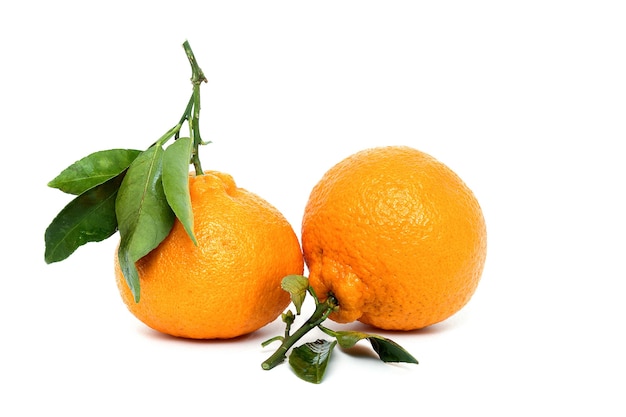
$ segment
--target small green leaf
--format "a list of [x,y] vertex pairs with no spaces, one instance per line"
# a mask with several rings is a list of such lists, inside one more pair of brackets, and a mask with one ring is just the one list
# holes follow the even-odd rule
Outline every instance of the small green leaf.
[[370,335],[363,333],[355,331],[333,331],[329,329],[324,328],[323,330],[328,334],[334,336],[337,340],[342,348],[347,349],[352,347],[359,341],[363,339],[367,339]]
[[290,326],[294,323],[295,319],[295,316],[291,310],[287,310],[287,311],[281,314],[281,318],[284,323],[289,327]]
[[323,339],[319,339],[314,342],[306,343],[293,349],[289,357],[289,362],[296,375],[305,381],[317,384],[321,382],[323,377],[333,349],[338,341],[329,342]]
[[286,291],[290,293],[292,302],[296,308],[296,311],[298,315],[301,313],[301,307],[305,299],[307,291],[309,287],[309,283],[307,277],[300,275],[288,275],[283,278],[281,282],[281,288]]
[[370,336],[368,338],[373,348],[384,362],[401,362],[418,364],[417,358],[415,358],[403,348],[395,342],[389,339],[379,336]]
[[48,186],[59,189],[64,192],[75,195],[81,194],[87,190],[107,181],[123,172],[141,152],[140,150],[124,149],[112,149],[93,153],[77,161],[65,169],[56,177],[48,183]]
[[138,272],[135,263],[136,261],[128,249],[129,244],[122,240],[118,248],[118,261],[126,282],[130,289],[136,303],[138,303],[140,299],[140,284]]
[[167,201],[189,236],[195,245],[197,245],[196,238],[194,232],[194,222],[189,187],[189,167],[193,143],[191,138],[187,137],[177,139],[174,143],[166,148],[163,157],[163,187]]
[[411,354],[395,342],[391,340],[378,335],[365,333],[354,331],[334,331],[322,326],[317,326],[324,332],[336,338],[342,348],[347,349],[353,347],[359,340],[367,339],[382,361],[387,362],[398,362],[413,363],[417,364],[418,362]]
[[124,173],[121,173],[111,179],[84,192],[71,201],[55,218],[46,230],[45,235],[45,260],[48,264],[66,259],[79,247],[89,242],[96,242],[104,240],[114,234],[117,229],[117,224],[115,210],[115,201]]
[[134,263],[147,254],[161,243],[169,233],[172,227],[174,219],[174,214],[167,203],[163,188],[162,179],[163,147],[159,146],[152,146],[137,157],[130,166],[126,175],[120,187],[116,201],[116,212],[121,239],[118,254],[120,265],[127,283],[133,294],[136,302],[139,302],[139,279]]

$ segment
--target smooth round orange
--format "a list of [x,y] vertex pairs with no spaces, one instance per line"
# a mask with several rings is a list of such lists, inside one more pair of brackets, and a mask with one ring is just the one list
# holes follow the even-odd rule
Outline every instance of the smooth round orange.
[[486,227],[482,211],[473,193],[451,169],[427,154],[408,147],[392,146],[364,150],[345,159],[330,169],[313,189],[305,209],[302,227],[302,245],[311,285],[320,299],[325,300],[332,293],[340,306],[329,318],[344,323],[356,320],[382,329],[395,330],[410,330],[422,328],[444,320],[460,310],[474,294],[481,276],[486,256]]
[[115,273],[122,298],[129,310],[140,320],[153,329],[174,336],[198,339],[231,338],[253,332],[277,318],[290,302],[289,294],[280,288],[281,280],[286,275],[303,273],[303,257],[298,239],[289,223],[279,211],[257,195],[237,187],[231,175],[210,171],[200,176],[190,175],[190,191],[194,220],[194,230],[198,246],[193,243],[180,222],[176,220],[170,233],[160,245],[136,263],[140,279],[140,301],[136,304],[121,271],[116,254],[115,259]]

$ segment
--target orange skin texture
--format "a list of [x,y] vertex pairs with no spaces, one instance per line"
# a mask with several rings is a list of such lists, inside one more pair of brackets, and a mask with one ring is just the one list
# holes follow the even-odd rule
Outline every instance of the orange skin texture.
[[281,279],[288,274],[302,274],[304,265],[300,244],[291,226],[278,210],[256,195],[238,187],[228,174],[208,170],[203,176],[190,175],[190,192],[194,217],[194,231],[199,246],[194,245],[180,222],[176,220],[170,233],[160,245],[136,263],[140,278],[140,301],[136,304],[121,271],[116,254],[115,259],[115,271],[118,288],[125,304],[138,319],[155,330],[174,336],[197,339],[219,339],[232,338],[255,331],[277,318],[290,302],[289,294],[281,289]]
[[309,273],[310,284],[322,301],[332,292],[340,306],[329,318],[342,323],[358,321],[386,330],[415,330],[443,321],[465,306],[477,288],[485,264],[487,243],[486,226],[482,211],[473,193],[451,169],[427,154],[408,147],[392,146],[365,150],[352,155],[331,168],[313,189],[305,209],[302,226],[302,246]]

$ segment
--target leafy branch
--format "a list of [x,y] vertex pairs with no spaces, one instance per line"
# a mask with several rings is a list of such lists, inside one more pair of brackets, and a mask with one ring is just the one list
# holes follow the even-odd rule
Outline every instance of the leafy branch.
[[[124,277],[137,303],[140,298],[140,287],[135,262],[157,247],[170,232],[175,218],[179,219],[193,242],[197,244],[194,232],[188,176],[190,163],[194,166],[196,175],[203,174],[198,152],[199,146],[209,143],[201,139],[199,126],[200,104],[200,85],[207,80],[197,62],[189,43],[185,40],[183,47],[191,67],[192,94],[178,123],[145,150],[113,149],[93,153],[70,165],[47,185],[76,196],[53,220],[45,231],[45,262],[50,263],[63,261],[85,243],[102,241],[120,230],[118,256]],[[181,128],[188,124],[189,137],[181,137]],[[164,147],[173,137],[175,143]]]
[[338,300],[331,293],[324,302],[320,302],[314,290],[310,285],[307,277],[299,275],[289,275],[282,279],[281,287],[290,294],[292,302],[296,309],[296,315],[300,315],[302,305],[308,292],[315,301],[315,309],[309,319],[295,332],[291,334],[291,327],[296,319],[291,309],[281,315],[282,319],[286,324],[285,336],[276,336],[262,343],[264,347],[275,341],[281,341],[279,348],[267,359],[261,365],[264,370],[269,370],[277,366],[285,360],[289,351],[303,336],[316,327],[336,340],[332,342],[321,339],[294,348],[289,356],[289,362],[296,375],[306,381],[313,383],[320,383],[323,377],[333,349],[337,344],[344,349],[352,348],[359,341],[365,339],[369,341],[372,347],[382,361],[387,362],[401,362],[418,364],[417,360],[396,342],[378,335],[352,331],[334,331],[322,325],[331,313],[339,308]]

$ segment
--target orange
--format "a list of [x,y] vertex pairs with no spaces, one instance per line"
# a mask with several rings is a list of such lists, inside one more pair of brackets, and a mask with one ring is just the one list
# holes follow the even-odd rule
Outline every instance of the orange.
[[326,172],[313,189],[305,209],[302,226],[302,245],[311,285],[320,299],[324,300],[332,293],[340,306],[329,318],[342,323],[357,320],[382,329],[395,330],[410,330],[422,328],[445,320],[466,305],[477,288],[486,258],[486,227],[482,211],[473,193],[451,169],[427,154],[408,147],[392,146],[364,150],[346,158]]
[[253,332],[277,318],[290,302],[289,294],[281,289],[281,279],[288,274],[302,274],[304,264],[299,241],[291,226],[279,211],[258,196],[237,186],[230,175],[218,172],[210,171],[200,176],[190,175],[190,191],[194,220],[194,231],[199,246],[194,245],[180,222],[176,220],[170,233],[160,245],[136,263],[140,281],[141,295],[139,303],[135,302],[122,274],[116,254],[115,271],[118,287],[123,300],[130,311],[146,325],[160,332],[175,336],[198,339],[231,338]]

